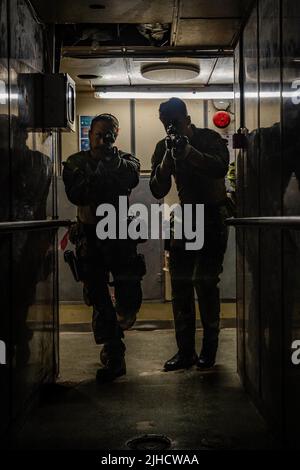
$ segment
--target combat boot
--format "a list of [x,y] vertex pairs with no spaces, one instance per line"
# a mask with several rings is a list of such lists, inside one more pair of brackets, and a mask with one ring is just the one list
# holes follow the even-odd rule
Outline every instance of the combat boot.
[[104,367],[107,363],[109,358],[109,355],[106,344],[104,344],[103,347],[100,352],[100,361]]
[[201,353],[198,360],[196,365],[198,370],[207,370],[212,369],[215,363],[215,356],[209,355],[205,355],[202,353]]
[[[97,371],[96,379],[98,383],[105,383],[110,382],[119,377],[126,374],[125,349],[125,345],[121,339],[122,338],[116,338],[107,343],[105,343],[100,353],[100,359],[103,365],[104,366]],[[124,334],[120,330],[120,335]]]
[[197,356],[195,352],[187,354],[183,354],[179,352],[178,352],[170,359],[164,364],[164,369],[166,372],[170,371],[174,371],[180,369],[187,369],[191,367],[195,364],[197,360]]
[[98,369],[96,376],[96,381],[100,384],[111,382],[117,378],[126,374],[126,364],[124,356],[120,357],[107,357],[106,364],[102,368]]
[[204,336],[203,340],[202,349],[197,362],[197,369],[202,370],[207,370],[213,367],[215,363],[218,346],[218,330],[209,331],[209,335],[207,332],[204,332]]

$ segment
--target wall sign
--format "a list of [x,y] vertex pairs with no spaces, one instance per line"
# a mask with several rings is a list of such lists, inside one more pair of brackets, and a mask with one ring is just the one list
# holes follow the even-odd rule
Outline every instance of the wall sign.
[[80,115],[79,118],[79,149],[80,151],[89,150],[89,135],[88,135],[92,119],[95,117],[93,116]]

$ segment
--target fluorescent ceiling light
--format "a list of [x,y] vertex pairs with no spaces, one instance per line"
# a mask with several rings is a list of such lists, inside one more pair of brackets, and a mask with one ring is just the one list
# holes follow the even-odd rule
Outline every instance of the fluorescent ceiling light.
[[[300,90],[296,90],[294,91],[284,91],[282,92],[278,91],[268,92],[270,91],[250,92],[245,92],[244,95],[245,98],[259,98],[257,97],[264,98],[280,98],[281,96],[285,98],[299,98],[300,96]],[[240,98],[240,93],[238,92],[234,94],[236,98]]]
[[[240,98],[240,93],[231,91],[177,91],[145,91],[113,91],[96,91],[94,95],[95,98],[106,99],[167,99],[172,97],[176,97],[184,99],[196,99],[200,100],[221,99],[229,99]],[[287,91],[262,91],[244,92],[244,98],[280,98],[281,96],[284,98],[300,98],[300,88],[299,90]]]
[[94,93],[95,98],[106,99],[164,99],[174,97],[185,99],[225,99],[233,99],[234,95],[233,91],[190,91],[164,91],[160,92],[158,91],[148,91],[144,92],[138,91],[97,91]]

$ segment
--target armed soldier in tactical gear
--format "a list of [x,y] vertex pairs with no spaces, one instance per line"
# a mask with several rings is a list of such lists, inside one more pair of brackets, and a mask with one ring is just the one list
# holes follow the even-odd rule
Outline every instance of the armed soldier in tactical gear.
[[[176,97],[160,105],[160,119],[168,134],[166,138],[158,143],[152,158],[152,171],[150,181],[150,186],[153,196],[160,199],[166,196],[171,188],[173,175],[175,181],[181,206],[185,211],[184,204],[191,204],[192,218],[196,215],[194,209],[196,204],[204,204],[204,244],[201,250],[191,251],[186,249],[184,240],[171,239],[169,243],[169,264],[172,292],[172,302],[178,353],[164,364],[165,371],[189,367],[197,363],[199,370],[214,366],[218,344],[220,303],[218,286],[227,240],[227,231],[224,220],[227,215],[225,204],[226,194],[224,178],[228,170],[229,154],[225,141],[213,130],[196,128],[191,122],[185,103]],[[203,329],[203,344],[198,358],[195,351],[195,316],[194,287],[197,293]]]
[[[144,273],[143,259],[137,254],[135,241],[126,239],[110,239],[100,240],[96,234],[96,224],[100,221],[96,216],[96,208],[103,203],[110,203],[118,212],[119,196],[128,196],[133,188],[138,185],[140,164],[137,158],[116,148],[113,144],[118,135],[119,125],[117,118],[109,114],[100,114],[93,119],[89,133],[90,150],[80,152],[70,156],[64,165],[63,178],[68,199],[78,207],[78,222],[71,231],[70,238],[76,245],[77,265],[80,279],[84,285],[84,298],[86,303],[93,306],[92,326],[96,343],[104,345],[100,357],[104,366],[97,371],[97,380],[101,382],[110,381],[126,373],[125,350],[123,330],[128,329],[134,323],[142,301],[141,280]],[[115,301],[113,303],[109,290],[109,284],[113,285]]]

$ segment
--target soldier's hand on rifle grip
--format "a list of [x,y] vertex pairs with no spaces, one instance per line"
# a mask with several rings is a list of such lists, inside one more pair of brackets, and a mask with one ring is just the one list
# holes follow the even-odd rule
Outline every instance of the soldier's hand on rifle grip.
[[172,150],[174,147],[174,142],[171,136],[167,135],[165,138],[165,146],[166,150]]
[[177,136],[177,138],[175,140],[175,145],[172,152],[172,155],[175,160],[182,160],[187,156],[186,147],[189,142],[189,141],[187,136]]

